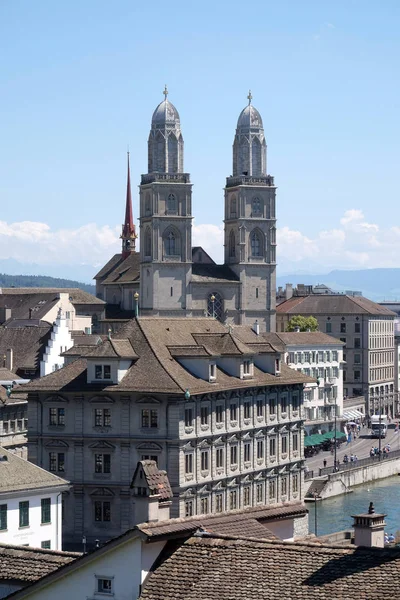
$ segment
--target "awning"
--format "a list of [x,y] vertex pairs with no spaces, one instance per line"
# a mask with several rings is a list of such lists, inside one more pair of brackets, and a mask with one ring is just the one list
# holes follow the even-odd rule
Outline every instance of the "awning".
[[324,434],[325,439],[329,440],[331,439],[333,440],[336,436],[336,439],[341,439],[342,437],[346,437],[346,434],[342,432],[335,430],[337,431],[330,431]]
[[304,441],[304,446],[307,447],[322,444],[325,440],[325,439],[324,435],[318,434],[314,434],[309,436],[305,436]]
[[355,409],[351,409],[343,412],[343,418],[348,421],[352,420],[357,419],[363,418],[364,416],[361,412]]

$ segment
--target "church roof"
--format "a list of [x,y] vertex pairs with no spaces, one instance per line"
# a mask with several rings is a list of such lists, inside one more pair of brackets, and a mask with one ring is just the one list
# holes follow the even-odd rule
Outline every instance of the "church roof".
[[94,279],[102,279],[112,272],[111,271],[117,266],[117,265],[121,263],[123,259],[122,254],[123,253],[118,253],[113,256],[101,269],[94,277]]
[[179,125],[180,119],[179,114],[175,106],[166,98],[158,105],[153,114],[152,119],[152,127],[161,125],[178,123]]
[[233,282],[231,281],[239,282],[239,278],[230,267],[226,265],[222,265],[199,263],[193,263],[192,268],[192,282],[196,283],[213,282]]
[[111,268],[102,284],[106,285],[118,283],[128,283],[139,280],[140,274],[140,254],[132,251],[124,260],[115,262],[115,266]]
[[261,116],[257,109],[251,104],[250,104],[241,111],[238,119],[237,126],[238,129],[247,129],[254,128],[263,129],[263,124]]

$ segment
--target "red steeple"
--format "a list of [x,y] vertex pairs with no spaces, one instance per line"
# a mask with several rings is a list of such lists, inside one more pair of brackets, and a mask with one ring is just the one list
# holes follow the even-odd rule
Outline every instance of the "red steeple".
[[122,227],[122,232],[121,236],[122,242],[122,254],[125,259],[131,252],[135,252],[135,247],[137,235],[136,234],[133,218],[132,202],[131,193],[130,174],[129,151],[128,153],[128,162],[127,185],[126,202],[125,221]]

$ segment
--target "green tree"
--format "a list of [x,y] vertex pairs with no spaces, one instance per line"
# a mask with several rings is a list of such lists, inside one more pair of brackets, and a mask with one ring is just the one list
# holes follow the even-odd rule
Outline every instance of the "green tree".
[[286,331],[291,332],[295,331],[298,326],[301,331],[318,331],[318,322],[316,318],[312,316],[307,317],[300,315],[296,315],[291,317],[286,327]]

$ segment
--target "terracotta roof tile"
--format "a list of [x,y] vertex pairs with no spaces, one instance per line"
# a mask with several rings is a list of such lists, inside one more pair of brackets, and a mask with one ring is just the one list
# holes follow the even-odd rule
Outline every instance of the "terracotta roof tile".
[[133,477],[132,484],[136,476],[137,469],[141,467],[145,476],[149,489],[155,494],[159,495],[162,501],[172,499],[173,495],[166,471],[159,469],[156,462],[152,460],[142,460],[144,461],[139,461],[138,466]]
[[149,575],[141,595],[140,600],[251,600],[340,600],[350,598],[357,600],[378,600],[397,597],[400,572],[400,549],[392,549],[333,547],[307,542],[284,542],[272,540],[264,541],[256,539],[230,539],[226,537],[210,537],[206,535],[199,537],[193,536],[173,552],[167,547],[158,560],[153,572]]
[[28,583],[36,581],[65,565],[72,562],[82,555],[78,553],[55,551],[29,547],[20,546],[16,546],[0,543],[0,581],[18,581]]

